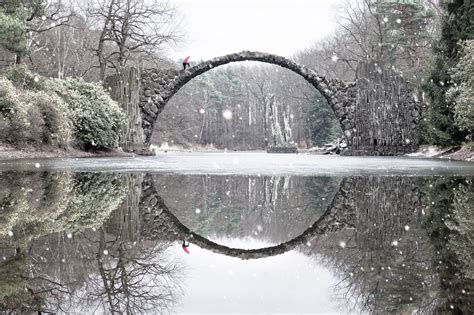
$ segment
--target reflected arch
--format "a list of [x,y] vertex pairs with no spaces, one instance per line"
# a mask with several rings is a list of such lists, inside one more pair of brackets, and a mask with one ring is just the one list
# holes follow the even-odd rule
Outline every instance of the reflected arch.
[[140,224],[141,235],[144,239],[151,240],[162,239],[165,235],[170,236],[174,240],[185,240],[199,247],[215,253],[246,260],[264,258],[279,255],[285,253],[305,244],[315,237],[339,230],[347,226],[351,226],[352,218],[352,207],[349,201],[349,195],[351,191],[350,183],[344,178],[323,215],[319,218],[303,232],[299,235],[290,240],[277,245],[255,249],[248,249],[234,248],[219,244],[210,240],[203,236],[192,231],[187,227],[169,210],[164,201],[158,194],[154,186],[152,176],[148,174],[143,181],[143,188],[142,195],[139,206],[141,220]]

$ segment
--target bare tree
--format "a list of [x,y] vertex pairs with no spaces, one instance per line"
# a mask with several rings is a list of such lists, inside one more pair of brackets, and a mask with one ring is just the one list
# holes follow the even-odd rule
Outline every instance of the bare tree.
[[429,1],[412,1],[408,2],[375,0],[359,0],[353,1],[347,0],[339,9],[337,20],[338,28],[335,34],[306,51],[301,52],[298,56],[304,63],[328,76],[348,80],[354,79],[358,63],[362,61],[372,61],[380,64],[392,66],[411,76],[423,70],[429,61],[431,43],[436,33],[436,20],[433,12],[437,8]]
[[176,10],[169,2],[158,2],[147,0],[88,0],[88,7],[86,15],[91,17],[95,26],[101,32],[94,50],[99,59],[100,79],[104,80],[107,69],[112,68],[118,71],[133,61],[138,64],[151,56],[153,58],[167,46],[177,45],[181,41],[180,30],[180,23],[178,19]]
[[118,238],[111,240],[107,240],[105,231],[102,227],[99,232],[98,250],[96,256],[97,268],[99,272],[97,277],[92,278],[88,285],[89,289],[88,298],[92,304],[101,304],[107,312],[116,313],[125,313],[129,314],[146,312],[152,310],[160,313],[170,309],[176,302],[179,294],[182,268],[175,260],[168,260],[164,258],[163,252],[167,247],[167,243],[149,244],[138,241],[136,245],[126,244]]

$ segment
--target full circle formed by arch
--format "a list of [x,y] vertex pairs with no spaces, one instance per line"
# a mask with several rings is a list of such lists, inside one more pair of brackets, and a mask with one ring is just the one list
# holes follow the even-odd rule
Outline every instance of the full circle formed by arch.
[[[145,144],[149,146],[154,126],[158,116],[171,98],[175,94],[188,82],[194,78],[216,67],[235,62],[250,61],[254,61],[277,65],[290,70],[304,78],[309,83],[319,91],[326,100],[340,122],[345,135],[350,135],[350,130],[354,128],[354,123],[350,116],[348,108],[353,101],[354,97],[353,92],[354,83],[348,83],[338,80],[328,79],[317,74],[312,70],[291,60],[281,56],[261,52],[244,51],[215,58],[200,63],[185,70],[150,70],[144,73],[142,77],[142,87],[143,103],[140,107],[142,108],[144,117],[143,126],[145,137]],[[347,140],[350,141],[349,136]]]
[[150,177],[144,180],[144,184],[147,190],[142,199],[141,206],[150,214],[143,216],[151,219],[141,222],[142,232],[142,237],[150,240],[158,238],[162,235],[154,235],[153,232],[160,229],[155,225],[158,220],[161,225],[165,222],[166,227],[172,230],[174,239],[179,240],[186,240],[195,245],[212,252],[245,260],[265,258],[282,254],[294,249],[308,242],[317,235],[324,235],[329,232],[336,231],[346,226],[349,221],[348,210],[345,206],[347,201],[346,191],[349,191],[346,180],[343,180],[324,214],[319,218],[302,233],[290,240],[277,245],[255,249],[249,249],[233,248],[216,243],[192,231],[182,223],[168,208],[161,197],[157,193],[153,185],[153,181]]

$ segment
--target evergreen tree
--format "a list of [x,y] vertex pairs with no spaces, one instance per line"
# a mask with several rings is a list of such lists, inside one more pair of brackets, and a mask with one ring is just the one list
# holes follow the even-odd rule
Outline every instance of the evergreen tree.
[[20,63],[22,57],[28,53],[28,42],[27,42],[30,23],[36,19],[42,16],[46,13],[46,6],[47,4],[45,0],[5,0],[0,2],[0,46],[2,46],[8,50],[16,54],[17,64]]
[[378,47],[378,55],[373,56],[381,62],[397,66],[407,72],[419,66],[422,51],[432,37],[427,28],[432,21],[433,13],[419,0],[376,0],[372,2],[373,8],[373,14],[376,18],[372,27],[377,34],[375,38]]
[[458,63],[450,72],[452,78],[454,82],[453,86],[447,91],[447,101],[454,103],[454,117],[456,125],[460,130],[468,132],[467,140],[473,141],[474,129],[474,40],[468,40],[463,47],[463,54]]
[[425,89],[429,97],[429,103],[424,131],[424,141],[431,144],[444,145],[451,145],[461,143],[467,135],[467,131],[461,130],[454,122],[454,103],[446,101],[446,93],[454,84],[450,75],[449,70],[457,64],[460,57],[459,51],[460,47],[459,42],[474,38],[474,1],[470,0],[454,0],[443,4],[448,14],[443,19],[441,33],[441,37],[435,46],[434,51],[436,58],[432,71],[425,85]]
[[326,99],[319,94],[314,100],[309,111],[309,115],[307,118],[307,123],[311,131],[311,140],[314,145],[321,146],[336,139],[342,137],[342,131],[340,127],[340,123],[335,116],[333,111],[327,103]]

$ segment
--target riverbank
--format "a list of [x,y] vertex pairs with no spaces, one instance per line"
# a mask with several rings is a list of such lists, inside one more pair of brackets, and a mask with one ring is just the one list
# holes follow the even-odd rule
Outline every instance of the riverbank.
[[[136,154],[125,152],[119,149],[102,150],[93,152],[79,150],[71,147],[64,149],[60,149],[50,146],[28,146],[20,148],[0,143],[0,160],[39,158],[56,158],[102,157],[122,156],[127,157],[136,155]],[[474,151],[470,150],[465,146],[461,148],[457,147],[439,148],[435,146],[420,146],[420,149],[416,152],[405,155],[411,157],[448,159],[462,161],[474,162]],[[158,154],[170,152],[185,152],[189,153],[208,152],[226,152],[217,149],[204,147],[189,149],[175,147],[160,148],[152,146],[154,153]],[[299,152],[305,154],[323,155],[325,153],[308,150]],[[256,151],[247,151],[251,153]]]
[[435,158],[464,161],[474,162],[474,151],[469,149],[466,145],[461,147],[443,147],[445,148],[435,146],[427,145],[422,145],[417,152],[412,153],[405,155],[411,157],[431,158]]
[[132,156],[133,154],[121,151],[122,150],[104,150],[92,152],[84,151],[70,147],[66,149],[60,149],[56,147],[48,146],[28,146],[20,148],[0,143],[0,160],[20,159],[35,158],[50,158],[73,157],[89,157],[112,156]]

